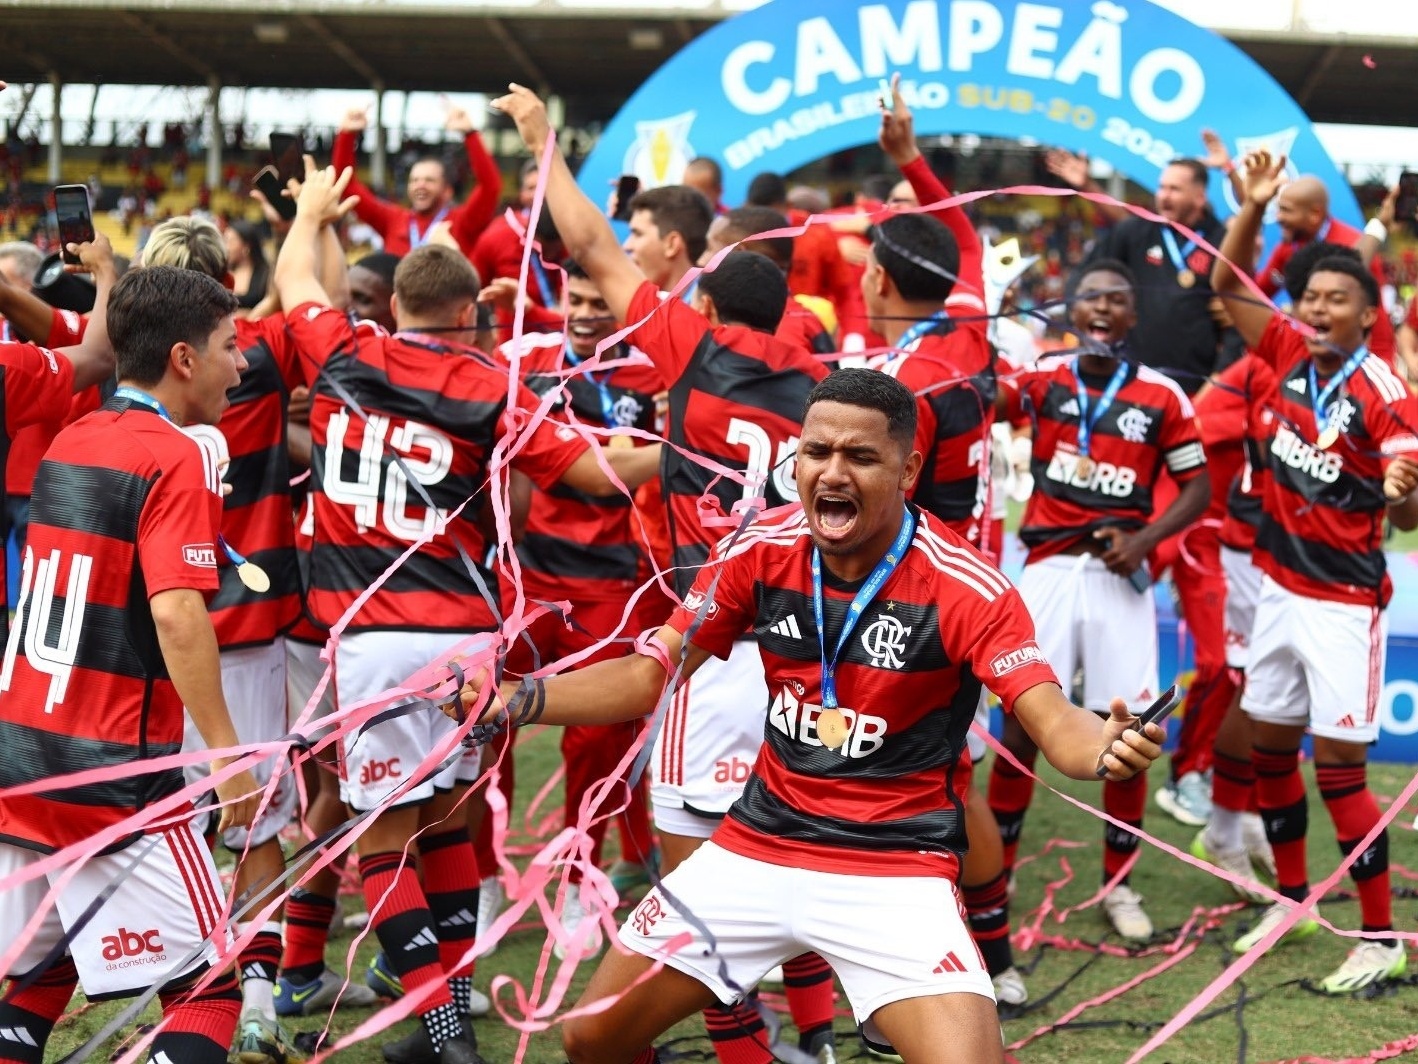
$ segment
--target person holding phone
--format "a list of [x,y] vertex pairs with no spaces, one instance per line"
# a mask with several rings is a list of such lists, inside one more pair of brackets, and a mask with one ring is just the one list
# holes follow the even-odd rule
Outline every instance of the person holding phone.
[[[1205,454],[1188,397],[1174,380],[1137,363],[1126,340],[1137,317],[1133,275],[1124,263],[1103,259],[1084,264],[1076,274],[1071,319],[1080,341],[1079,351],[1042,359],[1033,367],[1000,379],[999,410],[1014,426],[1031,426],[1034,486],[1018,533],[1028,551],[1018,589],[1038,625],[1040,650],[1059,675],[1072,677],[1080,665],[1084,674],[1084,706],[1097,713],[1106,712],[1111,691],[1128,691],[1134,713],[1146,706],[1159,688],[1155,605],[1145,564],[1155,544],[1193,524],[1206,508],[1210,493]],[[1102,882],[1115,884],[1104,898],[1103,908],[1116,931],[1130,943],[1150,940],[1154,927],[1123,871],[1139,844],[1136,834],[1106,827]],[[1004,838],[1006,867],[1012,867],[1034,782],[1001,758],[994,759],[988,799]],[[1103,810],[1121,823],[1141,826],[1147,795],[1146,772],[1103,784]],[[1032,767],[1038,748],[1015,717],[1005,716],[1004,744],[1025,767]],[[1162,514],[1154,514],[1153,490],[1164,468],[1181,487],[1178,496]]]
[[[350,195],[360,197],[353,213],[381,236],[384,252],[402,256],[425,243],[435,225],[446,220],[458,245],[465,255],[470,254],[480,235],[494,216],[501,193],[502,177],[496,163],[488,153],[467,111],[461,107],[449,106],[444,128],[462,136],[475,187],[463,204],[453,203],[454,188],[443,159],[431,156],[420,158],[410,169],[406,185],[409,207],[403,207],[378,197],[354,176],[348,190]],[[332,148],[332,165],[339,171],[355,168],[357,143],[369,123],[366,109],[356,108],[345,112]]]

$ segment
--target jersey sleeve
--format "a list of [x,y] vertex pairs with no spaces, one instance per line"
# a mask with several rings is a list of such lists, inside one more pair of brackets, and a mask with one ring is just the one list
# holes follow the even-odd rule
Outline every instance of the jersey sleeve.
[[51,308],[51,327],[44,346],[51,348],[59,348],[77,345],[81,342],[86,331],[88,318],[73,311]]
[[627,323],[647,319],[627,339],[653,360],[667,386],[672,387],[685,372],[697,348],[710,328],[708,320],[675,297],[662,299],[655,285],[647,280],[637,290],[627,311]]
[[332,148],[332,164],[337,173],[348,167],[351,171],[351,179],[345,191],[346,196],[358,196],[358,201],[354,208],[355,215],[381,235],[387,241],[390,233],[396,226],[404,212],[396,206],[378,197],[360,181],[357,175],[356,156],[356,134],[351,131],[339,131],[336,136]]
[[511,467],[532,479],[541,489],[548,490],[559,481],[568,469],[590,446],[576,430],[546,417],[537,420],[539,401],[532,391],[520,383],[503,415],[502,429],[504,433],[526,433],[531,425],[526,441],[510,460]]
[[495,161],[487,151],[479,134],[474,129],[465,136],[465,147],[475,185],[467,200],[452,211],[449,217],[450,231],[465,255],[471,252],[482,233],[495,216],[502,185],[501,173]]
[[219,495],[207,481],[206,466],[198,444],[174,430],[162,457],[163,469],[146,501],[139,519],[137,550],[149,598],[165,590],[184,589],[213,592],[219,587],[217,531],[221,506]]
[[[988,689],[999,697],[1006,711],[1012,711],[1015,700],[1027,690],[1041,683],[1059,683],[1058,679],[1037,643],[1034,623],[1018,591],[993,570],[995,581],[982,585],[992,591],[1002,584],[1005,588],[989,597],[982,594],[973,604],[976,608],[952,610],[952,621],[943,631],[946,652],[952,661],[969,661],[972,671]],[[975,596],[978,592],[966,590],[965,595]]]
[[757,563],[754,548],[731,545],[734,536],[716,545],[709,559],[699,570],[694,585],[668,619],[667,624],[684,636],[703,614],[689,641],[695,646],[722,659],[728,659],[735,641],[752,627],[755,613],[754,587]]
[[[313,381],[331,356],[343,349],[353,354],[357,344],[356,328],[344,312],[315,303],[305,303],[297,307],[285,316],[285,323],[297,354],[302,378],[307,381]],[[361,322],[359,328],[378,329],[373,323]]]
[[[984,332],[988,324],[983,296],[983,246],[974,227],[965,211],[958,205],[930,212],[949,228],[961,252],[958,279],[946,301],[947,306],[962,312],[964,318],[963,327]],[[910,184],[919,202],[923,205],[942,201],[951,197],[950,191],[931,169],[922,156],[918,157],[900,170]]]
[[1163,458],[1171,475],[1180,483],[1188,481],[1205,471],[1206,459],[1200,431],[1191,402],[1180,389],[1169,389],[1159,439]]
[[248,338],[251,343],[262,341],[271,353],[287,390],[308,385],[307,368],[301,356],[299,348],[286,325],[284,314],[275,314],[253,321],[247,319],[237,324],[239,329],[249,329]]
[[1302,338],[1288,323],[1284,315],[1277,313],[1272,315],[1255,348],[1255,353],[1282,379],[1294,364],[1309,356]]
[[67,358],[51,350],[27,343],[0,343],[0,365],[3,369],[4,403],[7,434],[12,436],[25,425],[62,422],[68,413],[73,387],[73,367]]

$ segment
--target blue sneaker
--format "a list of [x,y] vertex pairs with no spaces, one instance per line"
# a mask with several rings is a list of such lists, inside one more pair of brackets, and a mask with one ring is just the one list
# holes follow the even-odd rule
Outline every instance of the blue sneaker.
[[379,997],[394,1000],[401,998],[405,992],[400,977],[388,963],[385,954],[381,951],[369,963],[365,977],[366,986]]
[[379,997],[370,987],[351,982],[347,986],[345,979],[327,967],[319,976],[307,983],[299,984],[285,976],[280,977],[273,988],[276,1013],[280,1017],[305,1016],[328,1011],[332,1008],[369,1007],[378,1003]]

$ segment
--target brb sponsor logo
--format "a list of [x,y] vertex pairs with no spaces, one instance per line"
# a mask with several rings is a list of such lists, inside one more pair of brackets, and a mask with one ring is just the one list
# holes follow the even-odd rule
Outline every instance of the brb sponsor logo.
[[105,967],[111,971],[139,965],[158,963],[166,954],[158,928],[136,933],[120,926],[116,934],[101,938],[103,960],[109,962]]
[[990,667],[994,677],[1001,677],[1017,669],[1032,664],[1047,665],[1047,661],[1037,643],[1031,641],[1015,649],[998,655],[992,661]]
[[1090,469],[1080,470],[1079,455],[1061,450],[1056,450],[1047,467],[1046,476],[1050,481],[1120,499],[1130,497],[1136,484],[1137,474],[1136,469],[1101,461],[1093,462]]
[[363,764],[360,773],[359,782],[361,786],[366,786],[386,780],[398,779],[402,776],[399,758],[395,757],[384,761],[370,761]]
[[1271,452],[1286,465],[1325,484],[1332,484],[1338,480],[1343,464],[1342,457],[1338,454],[1322,450],[1308,443],[1286,426],[1279,425],[1271,444]]
[[[801,701],[791,690],[784,688],[779,692],[770,708],[769,724],[789,738],[810,746],[824,746],[817,733],[817,720],[822,711],[820,706]],[[888,728],[887,722],[884,718],[843,707],[840,711],[845,719],[849,730],[847,739],[837,751],[842,756],[855,759],[869,756],[882,747]]]

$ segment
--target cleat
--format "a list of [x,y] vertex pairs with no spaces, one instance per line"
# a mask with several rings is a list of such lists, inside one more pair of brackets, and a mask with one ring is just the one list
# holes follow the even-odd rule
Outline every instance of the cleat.
[[835,1051],[835,1037],[833,1032],[829,1030],[824,1032],[809,1044],[800,1050],[812,1059],[813,1064],[838,1064],[838,1058]]
[[404,993],[400,977],[390,966],[384,953],[381,951],[370,961],[366,971],[365,980],[366,986],[381,998],[396,1000],[402,997]]
[[[1191,854],[1246,882],[1254,883],[1257,875],[1249,854],[1244,848],[1231,851],[1225,851],[1208,844],[1205,828],[1193,840],[1190,849]],[[1255,904],[1264,904],[1269,900],[1268,896],[1250,889],[1240,883],[1228,882],[1229,887],[1244,901]]]
[[1016,1007],[1024,1005],[1028,1000],[1028,991],[1021,974],[1016,967],[1012,966],[991,977],[997,1005]]
[[[599,924],[595,921],[588,921],[580,896],[579,885],[575,884],[568,887],[562,914],[562,927],[567,938],[578,944],[583,958],[595,955],[601,948],[601,934]],[[553,954],[559,960],[564,960],[569,950],[559,941],[553,943]]]
[[306,1058],[287,1038],[278,1021],[268,1018],[256,1011],[248,1011],[242,1017],[236,1055],[239,1064],[301,1064]]
[[1153,923],[1142,908],[1142,897],[1125,884],[1118,884],[1103,898],[1103,906],[1110,922],[1119,935],[1128,941],[1143,942],[1150,940],[1153,934]]
[[1265,834],[1263,822],[1259,814],[1247,813],[1241,817],[1242,837],[1250,862],[1256,871],[1256,875],[1263,881],[1272,884],[1276,882],[1276,868],[1272,848]]
[[1194,827],[1204,827],[1209,820],[1211,812],[1210,783],[1201,772],[1187,772],[1177,781],[1169,781],[1153,795],[1157,805],[1182,824]]
[[[1292,903],[1273,903],[1265,910],[1260,919],[1250,931],[1236,939],[1232,945],[1232,951],[1239,954],[1247,953],[1257,945],[1274,927],[1288,916],[1292,908]],[[1273,946],[1277,946],[1311,937],[1318,931],[1319,925],[1313,918],[1303,917],[1292,926]]]
[[369,986],[349,982],[327,967],[316,979],[304,984],[298,984],[283,975],[274,986],[275,1009],[278,1017],[305,1016],[328,1011],[332,1008],[347,1008],[368,1007],[377,1004],[379,997]]
[[463,1020],[465,1036],[445,1043],[440,1053],[434,1053],[431,1039],[422,1022],[418,1023],[414,1031],[403,1039],[382,1045],[381,1051],[387,1064],[484,1064],[483,1058],[478,1054],[470,1018],[465,1016]]
[[[476,939],[480,942],[485,941],[492,925],[502,910],[505,899],[505,893],[501,880],[496,876],[490,876],[480,882],[476,934]],[[493,942],[480,956],[486,957],[496,950],[498,943]]]
[[1319,984],[1321,990],[1327,994],[1336,995],[1353,993],[1371,985],[1403,976],[1408,968],[1406,951],[1401,940],[1387,946],[1376,940],[1367,940],[1354,947],[1342,965]]

